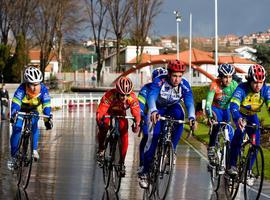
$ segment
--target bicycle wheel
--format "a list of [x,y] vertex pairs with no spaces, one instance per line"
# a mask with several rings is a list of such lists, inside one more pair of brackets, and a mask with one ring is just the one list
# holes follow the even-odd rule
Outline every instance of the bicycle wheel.
[[28,133],[30,134],[22,134],[21,141],[21,143],[19,151],[19,157],[20,157],[18,173],[18,180],[17,185],[20,186],[18,185],[22,186],[23,189],[26,189],[29,183],[30,178],[31,174],[32,165],[33,157],[33,144],[32,133]]
[[122,178],[121,174],[121,170],[124,164],[122,163],[121,154],[121,142],[120,137],[117,141],[116,139],[114,145],[116,146],[114,147],[115,151],[113,152],[112,153],[113,162],[112,173],[112,182],[114,187],[114,191],[117,193],[119,191],[121,183],[121,178]]
[[246,164],[244,182],[244,195],[245,199],[250,200],[259,199],[261,193],[264,177],[264,159],[263,152],[260,146],[253,146],[249,149],[248,158]]
[[[240,184],[241,183],[243,182],[245,166],[249,145],[250,144],[246,143],[241,147],[240,155],[238,157],[237,163],[238,175],[234,177],[231,176],[227,174],[226,173],[224,177],[225,185],[225,193],[227,198],[230,199],[235,199],[236,196],[238,192]],[[228,168],[228,167],[229,163],[227,166],[227,170]]]
[[173,167],[173,151],[174,153],[173,147],[171,142],[166,142],[164,146],[161,159],[159,164],[159,172],[157,178],[157,185],[156,183],[157,188],[157,192],[159,199],[165,199],[170,185],[172,175]]
[[111,174],[112,168],[112,155],[111,157],[113,142],[111,141],[111,137],[107,137],[105,141],[105,148],[103,162],[103,178],[105,186],[105,189],[107,189],[109,185],[110,181]]

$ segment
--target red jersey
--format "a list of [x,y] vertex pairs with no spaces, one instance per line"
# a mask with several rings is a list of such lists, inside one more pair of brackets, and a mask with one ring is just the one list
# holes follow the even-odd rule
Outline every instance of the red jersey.
[[130,108],[132,116],[135,118],[136,123],[139,123],[141,118],[140,113],[140,109],[138,100],[134,92],[131,92],[126,101],[127,102],[123,102],[119,99],[117,90],[116,89],[112,89],[108,91],[107,91],[103,97],[102,98],[97,110],[97,119],[100,120],[107,112],[107,114],[120,115],[124,116],[126,115],[126,111]]

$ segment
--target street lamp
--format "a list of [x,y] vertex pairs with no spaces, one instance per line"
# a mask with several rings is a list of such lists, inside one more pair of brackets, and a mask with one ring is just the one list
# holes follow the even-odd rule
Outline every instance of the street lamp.
[[180,13],[181,12],[177,11],[172,12],[175,13],[173,14],[177,16],[176,17],[177,31],[177,57],[178,61],[180,59],[179,56],[180,58],[179,53],[179,22],[183,21],[182,20],[182,16],[181,18]]

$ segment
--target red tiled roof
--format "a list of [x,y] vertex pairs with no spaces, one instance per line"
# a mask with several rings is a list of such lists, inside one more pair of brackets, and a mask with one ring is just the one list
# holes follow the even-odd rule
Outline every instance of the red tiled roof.
[[[195,64],[211,64],[215,63],[213,55],[213,53],[200,50],[193,48],[192,51],[192,63]],[[176,59],[176,54],[169,54],[155,55],[145,54],[146,53],[142,54],[142,58],[141,63],[152,62],[160,60],[169,60]],[[233,63],[249,64],[253,64],[255,63],[249,60],[234,56],[219,56],[219,63],[230,63],[235,64]],[[180,56],[180,60],[184,61],[185,63],[189,63],[189,50],[180,53],[179,58]],[[135,64],[136,62],[136,57],[134,58],[127,63],[131,64]]]
[[[29,59],[32,60],[40,60],[40,50],[30,50],[29,53]],[[56,61],[57,59],[55,54],[53,53],[50,54],[50,58],[52,61]]]

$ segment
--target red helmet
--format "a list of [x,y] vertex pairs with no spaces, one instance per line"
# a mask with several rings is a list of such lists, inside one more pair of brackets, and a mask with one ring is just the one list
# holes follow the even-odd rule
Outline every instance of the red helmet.
[[248,80],[258,82],[263,82],[265,81],[266,75],[264,67],[260,65],[256,64],[256,65],[251,66],[248,71]]
[[131,80],[127,77],[121,77],[117,80],[116,85],[116,87],[117,91],[121,94],[130,94],[133,88],[133,84]]
[[184,62],[177,60],[172,60],[174,61],[170,61],[167,66],[168,71],[173,72],[185,72],[186,68],[186,64]]

